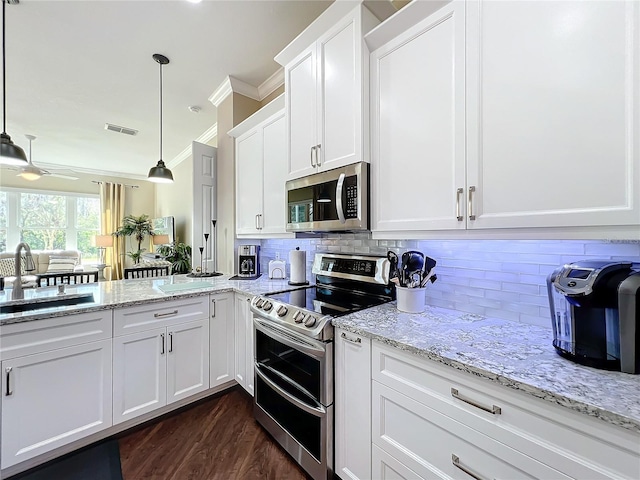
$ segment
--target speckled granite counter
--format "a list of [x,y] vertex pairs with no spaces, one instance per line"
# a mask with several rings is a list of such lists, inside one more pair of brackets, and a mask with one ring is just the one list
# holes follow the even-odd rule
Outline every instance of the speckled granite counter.
[[[83,284],[66,286],[66,293],[92,293],[95,301],[91,303],[60,307],[42,309],[18,313],[0,314],[0,326],[15,323],[68,315],[67,314],[126,307],[175,299],[233,291],[251,295],[294,289],[284,280],[271,280],[264,275],[255,280],[230,280],[229,275],[206,278],[191,278],[181,275],[175,276]],[[57,286],[33,289],[24,289],[25,299],[57,296]],[[192,284],[194,288],[165,293],[157,287],[167,284],[185,286]],[[0,292],[0,305],[11,299],[11,289],[6,289]]]
[[551,344],[552,338],[551,330],[539,327],[428,306],[422,314],[409,314],[398,311],[394,302],[334,319],[333,324],[347,331],[374,339],[395,347],[476,375],[506,386],[636,432],[640,432],[640,375],[604,371],[578,365],[557,355]]

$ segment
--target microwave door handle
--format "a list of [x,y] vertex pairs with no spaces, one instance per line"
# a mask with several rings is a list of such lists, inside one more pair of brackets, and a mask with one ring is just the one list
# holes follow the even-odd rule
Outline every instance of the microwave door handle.
[[338,179],[336,190],[336,206],[338,218],[343,225],[346,221],[342,200],[342,196],[344,184],[345,177],[346,177],[344,173],[341,173]]

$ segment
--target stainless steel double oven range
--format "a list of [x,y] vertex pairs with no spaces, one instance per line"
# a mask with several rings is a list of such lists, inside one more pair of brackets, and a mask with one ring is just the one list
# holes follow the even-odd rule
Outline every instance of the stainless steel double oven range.
[[389,301],[394,298],[395,291],[389,281],[389,261],[384,257],[330,254],[315,254],[312,272],[316,275],[316,285],[300,289],[256,296],[251,301],[255,339],[255,383],[254,414],[256,419],[314,480],[332,478],[334,451],[333,441],[334,359],[332,318]]

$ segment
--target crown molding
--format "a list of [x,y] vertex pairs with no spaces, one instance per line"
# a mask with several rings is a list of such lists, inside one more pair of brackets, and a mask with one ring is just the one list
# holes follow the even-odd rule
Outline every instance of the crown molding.
[[[166,163],[169,168],[174,168],[192,155],[192,145],[190,145],[170,161]],[[217,123],[213,125],[195,140],[196,142],[207,144],[211,140],[217,136]]]
[[284,83],[285,78],[284,73],[284,68],[280,67],[275,73],[268,78],[257,88],[259,95],[261,101],[280,87],[285,84]]
[[242,81],[232,76],[227,76],[225,80],[221,84],[208,99],[216,108],[232,93],[238,93],[258,101],[260,100],[259,94],[257,88]]

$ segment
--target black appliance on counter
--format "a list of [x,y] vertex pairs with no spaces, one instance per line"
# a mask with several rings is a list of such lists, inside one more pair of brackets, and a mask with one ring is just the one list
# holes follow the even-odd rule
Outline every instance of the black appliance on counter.
[[245,278],[256,278],[260,276],[260,258],[259,254],[260,250],[260,246],[256,245],[240,245],[238,248],[238,277]]
[[640,373],[640,263],[606,260],[593,260],[576,262],[562,266],[550,274],[547,279],[547,285],[554,338],[553,345],[560,355],[575,362],[596,368],[619,371],[636,374]]
[[315,255],[312,272],[316,274],[316,285],[289,291],[255,296],[251,301],[254,330],[255,380],[254,417],[314,480],[333,479],[334,398],[333,328],[331,318],[394,300],[395,290],[389,279],[389,259],[382,257],[320,253]]

